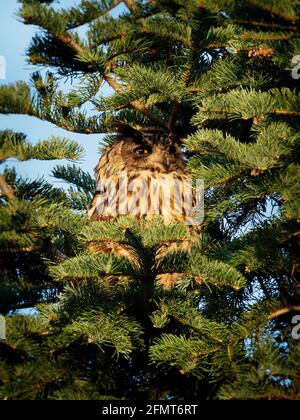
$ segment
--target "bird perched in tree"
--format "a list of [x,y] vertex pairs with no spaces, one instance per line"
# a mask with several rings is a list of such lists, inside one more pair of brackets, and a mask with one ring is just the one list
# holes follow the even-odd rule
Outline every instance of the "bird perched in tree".
[[106,149],[100,159],[96,169],[96,176],[97,184],[96,191],[88,211],[88,217],[92,220],[109,220],[114,219],[123,214],[130,215],[140,218],[150,219],[158,215],[162,216],[165,221],[176,221],[187,222],[187,211],[191,206],[192,193],[188,183],[188,178],[185,171],[184,157],[178,139],[173,135],[167,135],[160,133],[141,132],[133,129],[128,129],[114,140]]
[[[179,139],[173,135],[161,133],[143,132],[128,128],[114,139],[105,149],[96,168],[96,190],[88,211],[88,216],[92,221],[115,220],[122,215],[134,216],[139,219],[151,220],[155,217],[160,216],[163,222],[182,222],[189,225],[192,219],[191,208],[195,203],[195,197],[185,171],[184,155],[181,149]],[[133,249],[127,244],[114,241],[95,241],[90,246],[90,251],[113,254],[135,260],[136,255]],[[162,244],[156,249],[154,258],[157,264],[170,251],[185,250],[191,247],[192,243],[189,229],[187,229],[187,237],[182,240]],[[166,288],[171,287],[180,276],[176,273],[157,273],[156,280]]]

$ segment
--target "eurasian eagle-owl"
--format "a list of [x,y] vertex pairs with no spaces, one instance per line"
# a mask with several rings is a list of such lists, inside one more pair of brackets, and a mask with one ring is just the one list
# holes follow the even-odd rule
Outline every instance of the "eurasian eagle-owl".
[[[188,195],[186,184],[188,180],[185,170],[184,157],[178,139],[172,135],[155,134],[131,130],[128,134],[119,135],[103,153],[96,168],[96,191],[88,211],[88,217],[92,220],[109,220],[114,219],[123,214],[131,215],[140,218],[150,219],[154,216],[161,215],[165,221],[179,221],[186,222],[186,199]],[[126,177],[127,191],[120,191],[121,177]],[[137,187],[128,189],[133,184]]]

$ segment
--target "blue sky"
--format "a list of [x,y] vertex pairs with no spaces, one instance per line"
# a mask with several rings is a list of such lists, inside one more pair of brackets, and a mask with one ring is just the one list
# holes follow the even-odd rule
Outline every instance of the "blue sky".
[[[2,1],[0,19],[0,56],[5,57],[6,67],[6,77],[3,81],[0,77],[0,84],[4,84],[13,83],[19,80],[29,81],[30,74],[38,69],[26,63],[26,58],[25,53],[37,28],[30,25],[25,25],[16,18],[16,12],[18,8],[18,4],[17,0]],[[56,135],[76,140],[85,148],[85,158],[79,163],[83,169],[88,171],[93,175],[93,170],[97,163],[99,157],[98,152],[98,147],[102,137],[101,135],[84,135],[68,132],[57,127],[47,122],[29,116],[3,115],[0,114],[0,130],[9,129],[22,132],[28,136],[28,140],[34,144],[39,140],[44,140],[52,135]],[[20,175],[33,179],[37,177],[43,177],[47,180],[53,183],[54,179],[51,176],[51,168],[57,164],[68,163],[65,161],[44,161],[42,162],[33,160],[25,162],[18,162],[14,159],[10,159],[7,163],[7,166],[15,166]],[[61,0],[60,4],[63,8],[75,5],[79,1],[69,0]],[[56,181],[57,187],[60,182]]]

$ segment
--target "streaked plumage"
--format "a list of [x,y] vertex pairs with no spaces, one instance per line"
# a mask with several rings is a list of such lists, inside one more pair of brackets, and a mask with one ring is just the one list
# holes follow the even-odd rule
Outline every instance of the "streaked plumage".
[[[167,201],[165,192],[160,192],[158,196],[158,214],[167,222],[182,222],[187,223],[186,210],[182,205],[183,199],[186,192],[183,185],[188,179],[185,170],[184,156],[178,141],[174,136],[131,131],[130,134],[119,136],[103,153],[96,168],[96,191],[88,211],[88,216],[92,221],[111,220],[118,218],[120,214],[119,209],[129,207],[128,215],[149,220],[158,215],[151,212],[151,205],[154,200],[150,187],[147,194],[142,196],[138,206],[131,208],[132,193],[123,194],[117,187],[113,194],[113,199],[110,206],[106,206],[104,213],[99,204],[103,203],[103,194],[109,186],[103,187],[103,181],[108,181],[117,186],[120,173],[126,172],[130,184],[131,181],[144,183],[148,186],[152,183],[163,181],[169,191],[170,205],[166,205]],[[103,243],[93,244],[91,250],[96,252],[113,253],[119,256],[125,256],[134,261],[136,257],[134,251],[128,246],[110,241]],[[163,245],[157,250],[155,258],[158,262],[169,250],[186,249],[191,246],[190,240],[169,243],[167,247]],[[156,276],[157,281],[166,288],[170,288],[179,277],[176,273],[164,273]],[[176,190],[177,197],[180,196],[180,200],[174,200]],[[174,179],[176,183],[174,188]],[[116,203],[118,204],[116,212]]]
[[[149,193],[147,197],[143,196],[141,200],[148,200],[144,205],[140,201],[138,208],[131,209],[127,214],[140,218],[151,219],[154,215],[151,210],[155,197],[150,196],[151,189],[150,185],[162,183],[169,186],[171,202],[167,207],[166,199],[161,192],[157,206],[158,214],[163,216],[164,220],[173,221],[184,221],[184,209],[178,208],[178,204],[174,203],[174,180],[179,183],[188,179],[185,173],[183,154],[178,143],[174,137],[168,136],[148,134],[137,132],[133,135],[126,137],[120,137],[113,142],[102,155],[96,168],[96,174],[97,186],[96,191],[88,212],[88,217],[92,220],[106,220],[113,219],[119,216],[118,208],[130,208],[129,202],[123,202],[132,199],[131,193],[121,195],[117,189],[115,199],[118,205],[117,214],[115,211],[115,201],[113,201],[112,209],[107,208],[105,213],[101,213],[97,207],[102,193],[103,195],[103,180],[111,180],[118,187],[118,181],[120,174],[126,172],[129,184],[131,181],[142,182],[147,185]],[[182,186],[182,195],[184,190]]]

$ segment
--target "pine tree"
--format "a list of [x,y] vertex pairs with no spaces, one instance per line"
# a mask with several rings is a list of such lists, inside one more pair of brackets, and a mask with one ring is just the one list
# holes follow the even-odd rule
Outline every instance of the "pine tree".
[[[169,243],[190,241],[191,232],[185,225],[140,221],[125,216],[111,222],[89,222],[84,214],[94,188],[94,180],[75,165],[55,167],[52,175],[72,185],[66,193],[40,180],[30,182],[7,170],[1,176],[1,256],[3,260],[0,310],[6,315],[7,340],[0,342],[0,397],[4,399],[299,399],[300,343],[292,333],[294,315],[300,312],[299,241],[299,97],[297,80],[292,77],[292,61],[299,47],[299,6],[290,0],[244,1],[148,0],[85,0],[70,9],[58,8],[54,1],[22,0],[19,14],[25,24],[34,24],[41,29],[33,39],[27,53],[29,62],[52,70],[33,74],[30,88],[25,82],[0,87],[0,112],[35,116],[70,131],[81,133],[107,133],[107,142],[121,123],[140,129],[150,127],[174,133],[182,139],[186,152],[188,170],[192,178],[205,180],[205,215],[199,236],[188,249],[168,247]],[[51,139],[31,147],[23,133],[1,132],[2,161],[12,156],[20,160],[66,158],[76,160],[81,152],[79,146],[65,139]],[[122,244],[132,251],[135,259],[97,252],[95,244],[107,241]],[[20,315],[13,310],[35,305],[38,315]],[[59,83],[66,76],[73,82],[69,93],[62,92]],[[158,281],[164,273],[176,274],[173,282]],[[124,6],[116,18],[111,13],[121,2]],[[102,88],[108,84],[114,92],[104,97]],[[85,36],[79,35],[78,28],[86,28]],[[163,250],[163,257],[155,258]]]

